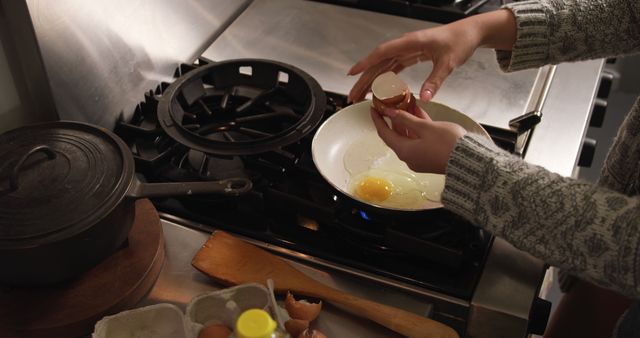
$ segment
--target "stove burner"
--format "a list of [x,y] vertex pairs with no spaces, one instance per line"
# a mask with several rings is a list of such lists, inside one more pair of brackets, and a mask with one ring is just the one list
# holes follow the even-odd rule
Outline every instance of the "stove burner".
[[163,92],[158,104],[158,121],[166,133],[176,141],[188,147],[208,154],[229,155],[243,155],[256,154],[277,150],[300,139],[319,124],[326,106],[326,96],[317,82],[304,72],[294,67],[278,62],[252,59],[213,63],[193,69],[179,78]]

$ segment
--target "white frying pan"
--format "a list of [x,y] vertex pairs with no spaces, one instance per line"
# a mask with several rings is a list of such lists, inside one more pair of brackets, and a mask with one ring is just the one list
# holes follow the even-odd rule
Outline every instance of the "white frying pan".
[[[315,134],[312,145],[312,151],[313,159],[321,175],[334,187],[342,193],[362,203],[379,208],[403,211],[418,211],[437,208],[441,208],[440,195],[444,187],[444,175],[417,173],[410,170],[382,141],[377,135],[375,128],[370,116],[371,101],[367,100],[347,107],[339,111],[324,122]],[[410,172],[420,184],[426,184],[430,187],[427,195],[428,199],[420,200],[417,204],[413,202],[406,205],[401,202],[391,206],[384,203],[371,202],[360,198],[353,193],[353,182],[364,173],[367,174],[371,168],[379,167],[382,162],[385,167],[393,167],[392,171]],[[433,121],[449,121],[459,124],[469,132],[482,135],[489,139],[489,135],[484,128],[472,119],[458,111],[441,104],[433,102],[426,103],[417,99],[417,104],[425,110]]]

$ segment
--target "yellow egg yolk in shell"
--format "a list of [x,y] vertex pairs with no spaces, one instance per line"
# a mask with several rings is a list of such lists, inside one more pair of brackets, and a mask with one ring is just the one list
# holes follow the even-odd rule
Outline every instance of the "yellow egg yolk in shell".
[[356,195],[360,198],[368,202],[380,202],[384,201],[389,198],[392,192],[392,184],[388,181],[384,179],[375,177],[367,177],[357,184],[355,191]]

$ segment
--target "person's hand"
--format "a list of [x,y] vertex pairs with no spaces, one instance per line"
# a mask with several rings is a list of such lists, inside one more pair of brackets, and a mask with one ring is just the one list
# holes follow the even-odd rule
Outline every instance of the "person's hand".
[[429,60],[434,64],[432,70],[422,85],[419,96],[424,101],[429,101],[437,92],[445,80],[453,70],[467,61],[478,47],[482,46],[510,50],[516,38],[516,25],[514,16],[509,10],[504,9],[472,16],[468,18],[445,25],[408,33],[399,38],[380,44],[367,56],[358,62],[349,70],[348,75],[362,74],[349,93],[349,102],[361,102],[368,92],[374,79],[379,75],[390,70],[397,73],[410,66],[422,61]]
[[[407,163],[408,167],[417,172],[423,172],[444,174],[450,156],[458,140],[466,134],[466,130],[459,125],[452,122],[434,121],[417,105],[413,105],[412,112],[408,112],[395,109],[387,109],[382,113],[391,120],[392,126],[388,125],[381,114],[372,108],[371,115],[379,136],[397,155],[399,159]],[[392,125],[401,124],[408,132],[399,132]]]
[[473,53],[479,43],[477,33],[463,25],[452,24],[408,33],[399,38],[383,43],[377,47],[366,57],[353,66],[348,74],[355,75],[363,72],[349,94],[349,101],[354,102],[361,101],[370,90],[371,84],[376,77],[384,72],[391,71],[397,73],[410,66],[422,61],[429,60],[433,61],[433,70],[424,82],[420,91],[420,98],[426,101],[430,100],[453,69],[464,63]]

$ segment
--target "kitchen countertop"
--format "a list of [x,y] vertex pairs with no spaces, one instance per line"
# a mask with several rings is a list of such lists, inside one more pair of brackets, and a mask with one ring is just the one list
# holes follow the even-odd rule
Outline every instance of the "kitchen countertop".
[[[225,288],[191,266],[191,261],[196,253],[209,237],[209,233],[188,228],[169,218],[163,216],[162,224],[165,240],[165,261],[161,272],[156,283],[145,299],[135,307],[141,307],[161,303],[168,303],[176,305],[184,311],[188,302],[194,297],[202,293]],[[312,278],[330,286],[360,297],[399,308],[422,315],[428,315],[432,310],[432,305],[426,300],[417,295],[390,288],[381,288],[379,284],[371,281],[356,278],[337,271],[330,271],[284,258],[296,268]],[[320,316],[314,324],[316,328],[323,332],[329,337],[402,337],[382,326],[357,317],[329,304],[324,303]]]
[[[458,323],[474,320],[467,330],[483,332],[479,337],[488,337],[485,332],[509,332],[509,337],[523,336],[520,329],[526,329],[531,303],[531,297],[535,297],[541,276],[537,274],[544,270],[540,261],[514,248],[503,240],[496,237],[492,254],[492,263],[487,266],[485,275],[479,283],[478,291],[471,302],[465,301],[432,291],[366,273],[251,239],[233,235],[280,256],[301,272],[326,285],[359,297],[435,319],[443,318]],[[191,266],[191,260],[210,236],[210,227],[167,214],[160,213],[165,242],[165,260],[159,276],[153,287],[146,296],[136,307],[165,303],[176,305],[184,311],[190,300],[200,294],[226,287],[217,283]],[[370,321],[360,318],[329,304],[325,304],[318,320],[313,325],[330,337],[402,337],[396,333]],[[505,320],[512,324],[518,321],[524,321],[515,327],[503,328]],[[508,275],[504,273],[504,265],[511,266]],[[506,311],[507,317],[503,316],[502,311]]]

